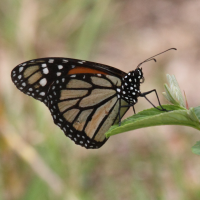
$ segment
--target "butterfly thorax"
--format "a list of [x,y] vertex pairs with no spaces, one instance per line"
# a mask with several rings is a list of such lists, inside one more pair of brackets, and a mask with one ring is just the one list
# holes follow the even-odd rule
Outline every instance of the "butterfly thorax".
[[129,104],[133,104],[133,105],[137,103],[137,99],[140,93],[140,87],[141,79],[143,79],[143,76],[142,69],[138,68],[137,69],[132,71],[125,75],[122,79],[122,84],[120,88],[117,88],[118,96],[118,98],[121,98],[128,102]]

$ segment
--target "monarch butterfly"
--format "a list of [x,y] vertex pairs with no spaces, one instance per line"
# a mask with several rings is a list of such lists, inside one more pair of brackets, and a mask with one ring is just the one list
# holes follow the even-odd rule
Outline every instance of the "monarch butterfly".
[[[137,103],[138,97],[144,97],[155,107],[147,98],[146,95],[154,91],[155,93],[162,111],[166,111],[161,105],[157,93],[155,89],[144,93],[140,93],[140,83],[144,83],[144,78],[141,66],[144,62],[152,60],[156,61],[154,57],[160,54],[158,54],[147,59],[138,65],[136,69],[128,73],[128,74],[118,69],[102,64],[86,61],[68,58],[54,57],[34,59],[21,63],[14,68],[11,73],[12,80],[18,89],[24,93],[44,103],[49,108],[55,124],[59,126],[64,131],[65,135],[71,139],[77,144],[89,149],[93,149],[100,148],[107,140],[104,134],[113,124],[121,123],[121,119],[130,107],[132,106],[135,114],[134,105]],[[163,53],[171,49],[161,52]]]

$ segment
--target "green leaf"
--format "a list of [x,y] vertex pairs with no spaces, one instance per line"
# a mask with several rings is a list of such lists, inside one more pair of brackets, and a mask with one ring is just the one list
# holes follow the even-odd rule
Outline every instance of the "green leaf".
[[192,152],[195,154],[200,155],[200,141],[198,141],[192,148]]
[[198,119],[200,120],[200,106],[196,107],[195,106],[194,111]]
[[124,132],[141,128],[153,126],[164,125],[180,125],[189,126],[194,128],[200,130],[200,128],[199,119],[195,113],[200,113],[200,112],[199,108],[190,108],[190,110],[188,110],[182,107],[173,105],[163,105],[163,107],[170,112],[160,111],[155,108],[144,110],[122,121],[121,126],[118,125],[118,124],[111,127],[106,134],[106,138],[107,137]]
[[166,75],[169,83],[169,87],[166,83],[164,86],[165,88],[165,92],[163,92],[163,94],[167,100],[173,104],[174,105],[178,105],[185,108],[186,107],[185,104],[183,96],[181,90],[177,81],[174,75],[170,75],[168,74]]

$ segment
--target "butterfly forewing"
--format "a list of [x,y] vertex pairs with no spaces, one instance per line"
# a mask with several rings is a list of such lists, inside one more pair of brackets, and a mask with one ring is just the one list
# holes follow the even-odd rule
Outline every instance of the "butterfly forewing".
[[125,74],[125,73],[119,70],[106,65],[85,61],[78,60],[74,59],[60,58],[45,58],[41,59],[37,59],[28,61],[21,64],[14,68],[11,74],[12,79],[17,88],[26,94],[30,96],[47,104],[46,96],[50,85],[54,82],[56,78],[61,77],[64,75],[71,74],[71,75],[79,73],[92,73],[109,74],[111,73],[119,78]]
[[19,65],[13,70],[11,75],[16,87],[26,94],[31,96],[45,103],[49,108],[55,124],[59,126],[69,138],[71,138],[75,143],[85,147],[86,148],[99,148],[106,142],[105,133],[110,127],[112,125],[119,122],[119,117],[118,113],[120,109],[120,116],[122,117],[128,109],[128,107],[124,108],[119,108],[120,105],[129,105],[126,101],[118,98],[116,88],[121,86],[121,80],[125,73],[119,70],[106,65],[73,59],[61,58],[45,58],[28,61]]

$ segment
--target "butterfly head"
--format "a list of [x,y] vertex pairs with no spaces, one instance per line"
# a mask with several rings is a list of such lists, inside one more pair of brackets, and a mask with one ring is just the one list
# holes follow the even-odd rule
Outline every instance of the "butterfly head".
[[131,82],[137,82],[137,84],[143,83],[145,79],[144,78],[142,70],[142,68],[137,68],[134,70],[129,72],[128,75],[129,81],[131,78]]

